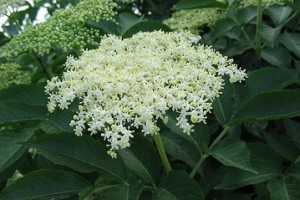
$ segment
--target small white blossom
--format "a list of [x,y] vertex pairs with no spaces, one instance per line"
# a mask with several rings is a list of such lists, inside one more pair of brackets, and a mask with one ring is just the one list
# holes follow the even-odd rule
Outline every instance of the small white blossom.
[[134,129],[139,129],[146,135],[154,135],[160,130],[156,123],[160,119],[167,123],[166,111],[172,110],[179,114],[177,124],[185,133],[190,134],[193,130],[193,123],[205,122],[206,116],[212,108],[212,101],[219,95],[224,83],[223,75],[228,75],[232,82],[245,80],[246,73],[221,54],[206,46],[195,44],[197,37],[187,33],[165,33],[161,31],[134,34],[131,38],[124,39],[111,35],[103,38],[99,48],[95,50],[85,51],[79,59],[70,57],[66,63],[67,70],[63,75],[62,79],[53,78],[46,87],[46,91],[49,95],[49,110],[53,111],[56,106],[64,110],[76,98],[80,100],[79,108],[70,125],[74,127],[76,135],[81,136],[84,129],[93,134],[100,133],[104,140],[108,141],[110,149],[108,153],[113,157],[117,156],[114,151],[130,146],[130,138],[134,137]]

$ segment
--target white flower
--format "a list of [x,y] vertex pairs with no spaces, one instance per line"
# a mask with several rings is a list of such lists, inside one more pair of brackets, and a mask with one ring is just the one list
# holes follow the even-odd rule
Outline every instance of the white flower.
[[93,134],[100,133],[104,140],[108,141],[110,149],[108,153],[113,157],[117,156],[114,151],[130,146],[130,138],[134,137],[134,129],[139,129],[146,135],[154,135],[160,130],[156,123],[160,119],[167,123],[166,111],[172,110],[179,114],[177,125],[187,134],[193,131],[193,123],[205,122],[206,116],[212,108],[212,101],[219,95],[224,83],[222,75],[228,75],[232,82],[245,80],[246,75],[244,71],[239,69],[229,60],[211,48],[201,45],[195,45],[196,36],[186,33],[165,33],[161,31],[152,32],[138,33],[130,38],[124,39],[111,35],[103,38],[98,49],[87,51],[78,59],[70,57],[66,63],[67,70],[63,75],[62,79],[53,78],[46,87],[46,91],[49,95],[49,110],[53,111],[54,107],[66,108],[76,98],[80,100],[80,105],[77,113],[71,123],[75,130],[75,135],[82,135],[82,131],[86,130]]

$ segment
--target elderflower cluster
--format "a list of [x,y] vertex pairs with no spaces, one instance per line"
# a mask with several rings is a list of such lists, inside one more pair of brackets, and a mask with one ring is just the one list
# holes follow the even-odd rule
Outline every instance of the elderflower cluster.
[[226,9],[220,8],[200,8],[202,9],[181,10],[177,11],[169,18],[165,20],[164,19],[164,23],[170,27],[171,29],[178,30],[189,30],[190,32],[197,33],[199,28],[203,26],[209,26],[209,27],[213,26],[216,22],[217,21],[225,17],[226,15]]
[[[287,0],[262,0],[262,5],[263,7],[267,7],[275,4],[283,5],[285,4]],[[257,6],[258,1],[256,0],[243,0],[239,2],[241,6],[242,7],[253,6]],[[291,1],[293,0],[289,0],[287,1]]]
[[30,75],[27,73],[21,70],[21,66],[16,64],[11,63],[7,63],[5,64],[1,64],[0,67],[0,78],[1,82],[0,86],[0,90],[7,88],[12,85],[21,84],[29,84],[31,80]]
[[156,134],[159,130],[157,123],[158,119],[166,120],[166,111],[171,110],[179,114],[177,124],[185,133],[190,134],[193,130],[193,123],[205,122],[206,116],[212,108],[212,102],[220,93],[224,83],[223,76],[228,75],[231,82],[243,81],[247,74],[242,70],[238,69],[231,59],[223,56],[209,47],[198,44],[199,38],[186,32],[179,33],[173,32],[167,33],[159,31],[134,34],[131,38],[124,39],[111,35],[103,38],[98,49],[87,51],[78,59],[69,57],[66,63],[66,70],[61,79],[55,77],[47,84],[45,92],[49,95],[48,109],[52,113],[55,108],[66,109],[75,98],[80,100],[79,108],[70,125],[74,127],[75,134],[79,136],[86,130],[93,134],[99,133],[107,141],[110,148],[108,152],[112,157],[116,156],[115,150],[130,147],[129,139],[133,137],[134,129],[139,129],[146,135]]
[[11,57],[16,56],[24,52],[31,51],[42,55],[49,52],[53,48],[58,47],[67,50],[72,48],[80,51],[84,49],[87,44],[97,44],[94,39],[99,36],[100,32],[97,30],[86,26],[86,22],[89,20],[99,21],[100,19],[111,20],[116,13],[112,10],[118,5],[111,0],[83,0],[74,7],[69,9],[59,10],[54,13],[53,16],[43,23],[38,24],[32,27],[27,28],[19,35],[13,38],[4,48],[7,57]]

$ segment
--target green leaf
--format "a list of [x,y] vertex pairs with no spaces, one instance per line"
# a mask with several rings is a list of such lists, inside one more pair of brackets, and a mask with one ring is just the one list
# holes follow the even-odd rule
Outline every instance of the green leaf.
[[136,134],[132,140],[131,141],[130,148],[122,149],[118,151],[118,153],[123,160],[124,163],[126,167],[143,180],[145,183],[150,184],[154,184],[157,180],[159,178],[160,166],[161,161],[160,160],[157,153],[156,149],[155,149],[153,144],[143,136]]
[[300,128],[300,123],[296,121],[287,119],[288,120],[284,120],[284,127],[286,131],[286,134],[291,138],[292,138],[297,147],[300,149],[300,136],[299,132]]
[[281,175],[282,166],[281,165],[280,157],[276,155],[276,154],[271,148],[266,145],[260,143],[248,144],[251,151],[252,156],[251,163],[253,167],[258,173],[256,174],[235,168],[230,169],[224,173],[221,183],[215,188],[218,189],[231,190],[248,185],[251,185],[265,182],[270,180]]
[[218,199],[219,200],[252,200],[252,198],[253,194],[238,193],[233,191],[222,191],[222,193]]
[[166,131],[162,131],[161,133],[161,137],[166,151],[172,158],[180,160],[192,167],[196,164],[196,162],[200,157],[199,149],[198,149],[187,140],[168,130]]
[[264,24],[263,24],[261,28],[261,35],[262,37],[270,46],[272,48],[276,45],[279,39],[278,40],[281,31],[281,27],[280,26],[276,27],[274,27],[274,28],[268,25]]
[[0,102],[0,111],[1,109],[0,116],[0,125],[1,123],[14,122],[22,121],[35,120],[42,120],[46,118],[46,114],[47,112],[46,107],[42,106],[32,106],[25,104],[13,102]]
[[241,140],[234,138],[226,138],[220,142],[210,150],[209,154],[225,165],[237,168],[254,173],[256,173],[256,170],[252,167],[250,162],[251,154],[245,142]]
[[278,67],[282,68],[286,68],[290,67],[291,63],[291,56],[288,50],[285,48],[281,46],[277,46],[274,48],[266,48],[262,50],[261,54],[262,58],[271,64]]
[[204,197],[200,187],[199,186],[195,181],[184,172],[180,171],[171,171],[168,175],[168,177],[164,180],[163,180],[157,189],[155,189],[153,196],[153,200],[160,200],[164,199],[169,200],[185,199],[192,200],[204,200]]
[[135,181],[137,182],[130,182],[128,188],[127,186],[128,190],[128,196],[127,194],[128,200],[139,200],[140,198],[140,196],[144,188],[144,187],[141,183],[140,181]]
[[19,131],[1,131],[0,134],[0,173],[5,169],[10,166],[22,156],[26,151],[27,147],[23,147],[25,146],[18,144],[21,142],[25,142],[29,140],[34,135],[35,129],[22,129]]
[[281,168],[282,160],[280,156],[270,147],[266,144],[258,142],[256,143],[247,143],[247,145],[251,152],[252,157],[251,161],[256,160],[266,161],[270,162],[274,164],[274,166],[277,166]]
[[213,105],[213,111],[219,123],[223,125],[224,126],[228,123],[231,117],[233,109],[233,106],[235,102],[234,99],[234,94],[235,90],[234,86],[227,81],[226,82],[225,86],[224,84],[224,89],[222,90],[222,94],[217,98],[214,100]]
[[241,123],[243,123],[255,120],[269,120],[282,119],[294,117],[300,115],[300,91],[285,90],[280,91],[268,92],[259,95],[253,98],[243,105],[238,112],[231,123],[231,125]]
[[239,25],[231,19],[229,18],[223,18],[225,19],[218,20],[215,25],[213,32],[213,36],[216,38],[223,36],[226,34],[235,27]]
[[190,134],[192,135],[189,135],[185,133],[183,133],[182,129],[179,128],[176,124],[177,124],[177,120],[176,119],[177,115],[176,113],[168,112],[167,114],[168,120],[167,124],[165,124],[166,127],[175,134],[176,134],[181,137],[190,142],[190,144],[198,148],[199,148],[199,152],[201,152],[200,150],[203,145],[208,143],[209,139],[209,132],[208,128],[200,124],[195,124],[195,128],[194,126],[195,131]]
[[47,133],[60,133],[64,132],[67,133],[71,133],[73,132],[73,128],[69,125],[71,120],[72,120],[74,113],[73,113],[69,110],[56,110],[56,111],[50,114],[40,125],[41,128]]
[[281,171],[281,169],[277,167],[274,167],[273,163],[272,163],[265,161],[260,161],[256,160],[258,161],[252,161],[252,164],[258,173],[256,174],[249,172],[248,172],[233,168],[224,173],[221,183],[214,189],[217,189],[232,190],[243,186],[256,184],[268,181],[280,175]]
[[289,2],[291,1],[286,1],[285,3],[292,8],[294,12],[300,12],[300,6],[299,8],[300,4],[298,0],[294,0],[296,1],[293,1]]
[[262,183],[261,184],[257,184],[253,186],[255,192],[257,196],[258,197],[254,199],[256,200],[271,200],[270,198],[270,194],[267,188],[266,184]]
[[267,12],[273,22],[276,26],[282,25],[286,25],[285,24],[287,21],[292,12],[292,10],[289,6],[285,6],[273,5],[274,6],[270,6],[267,8]]
[[213,0],[181,0],[175,5],[175,9],[178,10],[186,9],[203,8],[220,7],[227,7],[227,4],[219,1]]
[[284,135],[277,134],[273,133],[266,133],[265,132],[264,137],[268,145],[273,148],[275,152],[283,157],[289,161],[292,162],[295,160],[300,153],[300,152],[296,147],[290,138],[289,138]]
[[226,33],[226,36],[230,39],[236,40],[233,42],[236,42],[240,40],[241,40],[242,35],[242,31],[237,27],[234,28],[230,31]]
[[299,74],[296,70],[292,69],[285,69],[275,68],[265,67],[260,69],[259,69],[252,72],[252,73],[248,74],[248,78],[246,80],[245,86],[243,89],[243,102],[247,101],[255,96],[265,92],[279,89],[287,86],[296,82],[297,82],[297,75]]
[[[223,54],[229,57],[233,57],[234,56],[243,54],[246,51],[252,48],[251,45],[245,38],[242,38],[237,41],[233,41],[229,46],[228,44],[224,50],[222,50],[222,52]],[[227,34],[228,36],[228,33]]]
[[[183,161],[187,163],[188,164],[192,164],[192,160],[196,159],[197,158],[199,153],[203,151],[203,147],[208,145],[210,136],[210,133],[207,125],[200,123],[194,124],[194,132],[193,132],[189,135],[185,133],[176,125],[177,121],[176,119],[177,115],[176,113],[168,112],[167,114],[168,120],[167,124],[163,124],[169,129],[162,131],[162,135],[163,137],[165,132],[172,132],[169,134],[175,134],[180,137],[183,138],[185,145],[189,145],[188,150],[183,147],[182,148],[181,142],[178,141],[182,139],[174,139],[176,140],[174,145],[178,145],[177,147],[175,146],[172,147],[170,146],[167,147],[168,150],[167,150],[170,155],[174,156],[179,159],[184,159]],[[184,153],[185,155],[190,154],[188,158],[183,155]],[[173,149],[172,151],[170,148],[177,148],[177,150]],[[193,151],[193,153],[189,152]],[[187,142],[188,140],[189,144]]]
[[16,102],[31,105],[46,105],[47,103],[47,98],[44,91],[44,86],[40,85],[16,85],[4,90],[0,90],[0,103],[5,102]]
[[94,140],[90,136],[86,136],[78,137],[72,134],[57,134],[53,135],[46,135],[32,142],[28,142],[27,144],[37,149],[37,152],[56,164],[67,166],[81,172],[87,173],[90,172],[106,172],[121,180],[125,180],[127,175],[124,165],[121,159],[117,158],[113,159],[107,153],[108,149],[105,145]]
[[209,144],[210,136],[210,131],[207,124],[201,123],[197,123],[199,124],[195,124],[194,128],[194,132],[191,133],[188,138],[192,138],[193,139],[190,141],[194,141],[192,143],[195,141],[198,146],[200,150],[200,153],[203,149],[203,147],[208,145]]
[[9,200],[14,199],[14,200],[37,199],[65,198],[76,195],[82,190],[90,186],[90,183],[85,180],[81,177],[75,174],[68,172],[63,171],[45,170],[38,170],[25,175],[25,176],[4,189],[0,195],[0,199],[5,200]]
[[300,180],[290,177],[281,177],[269,181],[267,185],[268,191],[269,189],[270,195],[272,200],[295,200],[299,199],[300,195]]
[[119,25],[119,29],[120,35],[125,35],[123,34],[131,28],[131,27],[140,22],[143,20],[142,18],[135,15],[131,13],[123,12],[117,16]]
[[299,180],[300,180],[300,163],[295,163],[288,167],[285,173],[285,175],[293,177]]
[[205,196],[211,192],[221,181],[224,174],[228,168],[229,167],[222,166],[216,169],[217,168],[211,167],[215,164],[206,162],[208,163],[203,168],[201,172],[203,175],[199,181],[199,184],[202,189]]
[[90,200],[94,199],[109,200],[139,200],[140,195],[143,189],[143,185],[141,183],[137,182],[135,183],[129,183],[116,184],[104,183],[100,185],[93,187],[87,188],[86,191],[82,191],[80,194],[80,200]]
[[299,155],[295,161],[295,163],[300,163],[300,157]]
[[295,54],[299,59],[300,57],[300,34],[298,33],[283,33],[280,38],[280,42],[289,50]]
[[139,32],[149,32],[157,30],[161,30],[167,32],[171,31],[169,27],[161,22],[162,21],[152,20],[144,20],[140,22],[135,24],[128,29],[128,30],[121,36],[125,38],[130,37],[135,34]]
[[111,184],[105,183],[107,184],[103,185],[94,188],[90,188],[91,192],[90,190],[89,193],[83,197],[82,194],[80,199],[85,200],[83,199],[89,200],[87,199],[92,199],[111,200],[127,200],[127,191],[128,193],[126,185],[122,184]]
[[227,45],[228,47],[228,42],[226,38],[225,39],[226,35],[228,38],[228,34],[230,30],[227,32],[223,32],[223,27],[221,27],[221,32],[220,30],[220,26],[215,26],[215,31],[213,31],[213,37],[216,37],[217,38],[213,44],[213,47],[217,50],[221,50],[226,49]]
[[256,7],[251,6],[247,6],[249,7],[243,8],[238,10],[234,16],[232,18],[233,20],[237,20],[239,23],[241,25],[249,23],[251,20],[255,19],[257,15],[257,11]]
[[107,34],[112,34],[119,35],[119,33],[117,25],[111,21],[101,20],[98,22],[92,21],[88,21],[87,24],[87,26],[102,31]]

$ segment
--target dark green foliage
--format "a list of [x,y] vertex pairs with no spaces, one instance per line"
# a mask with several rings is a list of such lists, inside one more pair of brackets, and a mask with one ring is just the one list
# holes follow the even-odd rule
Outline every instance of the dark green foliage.
[[180,171],[172,171],[166,178],[166,179],[162,181],[158,188],[155,189],[153,199],[157,200],[164,199],[184,199],[197,200],[201,200],[205,199],[199,186],[195,181],[184,172]]
[[76,194],[89,186],[91,184],[79,176],[70,172],[49,170],[38,170],[28,174],[22,178],[18,180],[10,186],[6,187],[0,195],[0,199],[6,200],[13,199],[49,199],[54,197],[59,198],[64,198],[76,195]]

